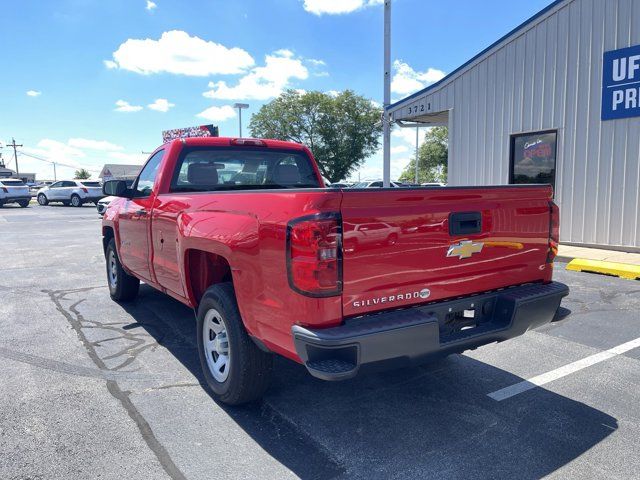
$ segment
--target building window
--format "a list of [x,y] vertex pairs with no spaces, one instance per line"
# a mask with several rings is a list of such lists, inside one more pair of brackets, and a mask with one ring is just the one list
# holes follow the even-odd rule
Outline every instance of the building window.
[[555,188],[556,153],[557,149],[557,130],[512,135],[510,149],[510,173],[509,183],[514,184],[550,184]]

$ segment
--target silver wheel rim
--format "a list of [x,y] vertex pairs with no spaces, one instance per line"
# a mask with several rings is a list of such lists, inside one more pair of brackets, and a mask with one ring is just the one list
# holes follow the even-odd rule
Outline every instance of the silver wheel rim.
[[75,196],[71,199],[72,206],[78,206],[79,204],[79,198]]
[[38,198],[38,202],[40,205],[44,205],[45,201],[45,196],[43,195],[39,195]]
[[108,264],[107,268],[108,272],[108,277],[109,283],[112,288],[116,288],[117,284],[117,265],[115,253],[112,249],[109,253]]
[[202,339],[207,365],[211,374],[217,382],[224,382],[227,378],[229,374],[230,362],[230,349],[227,334],[227,328],[221,314],[216,309],[211,309],[206,312],[203,324],[203,334]]

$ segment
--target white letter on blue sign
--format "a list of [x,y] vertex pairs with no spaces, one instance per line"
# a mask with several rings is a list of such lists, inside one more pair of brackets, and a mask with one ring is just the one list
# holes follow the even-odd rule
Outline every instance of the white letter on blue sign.
[[634,79],[635,73],[635,71],[640,69],[640,64],[638,63],[640,60],[640,55],[635,55],[630,57],[629,58],[629,79]]
[[620,81],[626,79],[626,57],[621,59],[613,59],[613,69],[612,76],[614,81]]
[[612,110],[617,110],[617,106],[623,102],[624,98],[624,91],[622,90],[615,90],[613,93],[613,99]]
[[626,90],[625,107],[626,109],[633,108],[637,108],[637,91],[635,88],[631,88]]

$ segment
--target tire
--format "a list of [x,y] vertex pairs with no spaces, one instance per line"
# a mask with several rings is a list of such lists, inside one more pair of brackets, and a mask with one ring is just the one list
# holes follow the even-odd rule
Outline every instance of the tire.
[[44,206],[48,205],[49,202],[46,196],[42,193],[40,193],[39,195],[38,193],[37,200],[39,205]]
[[30,202],[27,200],[22,200],[18,202],[18,204],[21,208],[25,208],[28,207]]
[[82,199],[76,194],[72,194],[70,202],[73,207],[82,207],[83,203]]
[[[197,321],[197,336],[199,356],[204,377],[214,396],[219,401],[229,405],[238,405],[248,403],[259,399],[269,386],[273,365],[273,355],[259,349],[247,333],[239,312],[232,283],[221,283],[211,287],[205,292],[198,308]],[[227,351],[226,361],[221,361],[227,366],[214,368],[224,354],[217,353]]]
[[396,234],[391,234],[387,239],[386,243],[388,246],[392,246],[396,244],[398,240],[398,235]]
[[120,262],[113,237],[109,242],[105,253],[106,261],[106,269],[109,292],[112,299],[117,302],[125,302],[133,300],[138,295],[140,280],[132,276],[125,272]]

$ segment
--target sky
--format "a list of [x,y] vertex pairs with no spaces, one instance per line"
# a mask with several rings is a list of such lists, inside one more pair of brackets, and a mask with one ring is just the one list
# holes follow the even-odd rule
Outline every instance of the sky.
[[[75,168],[87,168],[96,178],[104,163],[144,163],[148,153],[161,144],[161,130],[212,123],[219,126],[221,136],[238,136],[238,119],[232,105],[238,101],[251,105],[243,113],[244,135],[248,134],[248,117],[287,88],[331,92],[351,89],[381,105],[383,94],[383,0],[35,0],[19,2],[0,0],[0,11],[12,13],[0,20],[0,47],[3,59],[0,75],[0,153],[9,168],[15,168],[11,139],[22,145],[18,155],[20,172],[35,172],[38,179],[53,179],[53,166],[42,159],[70,166],[57,166],[57,178],[72,178]],[[398,100],[437,81],[547,5],[551,0],[447,0],[392,0],[392,100]],[[395,128],[392,134],[392,178],[397,178],[415,150],[415,130]],[[373,179],[382,177],[382,151],[369,158],[352,179]]]

